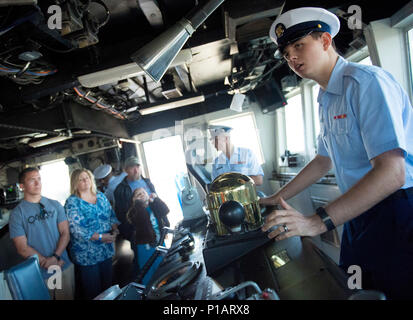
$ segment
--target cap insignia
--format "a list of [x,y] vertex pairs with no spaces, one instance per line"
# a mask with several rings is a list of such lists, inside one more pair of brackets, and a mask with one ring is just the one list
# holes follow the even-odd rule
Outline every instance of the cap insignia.
[[285,26],[284,25],[280,23],[279,25],[278,23],[275,29],[275,33],[277,37],[278,38],[282,37],[284,33],[285,29]]

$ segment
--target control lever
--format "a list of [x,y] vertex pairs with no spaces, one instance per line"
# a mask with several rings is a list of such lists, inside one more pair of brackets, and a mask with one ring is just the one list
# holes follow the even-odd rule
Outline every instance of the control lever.
[[250,297],[245,300],[280,300],[279,296],[277,294],[273,289],[267,288],[260,294],[256,293],[257,294],[254,294]]
[[194,241],[193,237],[189,237],[186,239],[182,240],[179,244],[179,245],[174,248],[169,250],[168,255],[169,257],[177,253],[179,253],[183,260],[187,260],[186,259],[188,255],[186,254],[188,250],[189,249],[194,247]]
[[174,237],[174,241],[177,241],[181,239],[187,235],[190,234],[190,230],[186,228],[180,228],[176,233]]
[[164,256],[168,253],[168,249],[166,247],[162,246],[157,246],[155,249],[155,251],[147,261],[143,267],[142,268],[137,277],[135,282],[139,283],[142,281],[146,274],[148,272],[152,265],[159,256]]
[[160,238],[157,244],[157,246],[161,246],[163,243],[167,234],[170,233],[174,233],[174,230],[168,227],[163,227],[161,231]]
[[251,287],[255,289],[256,293],[247,299],[248,300],[280,300],[278,296],[274,290],[270,289],[265,289],[263,292],[260,288],[255,282],[251,281],[247,281],[240,284],[234,287],[226,289],[226,290],[219,292],[211,297],[211,300],[222,300],[231,295],[247,287]]
[[264,206],[266,205],[260,205],[261,207],[261,216],[264,218],[273,211],[279,209],[278,206],[279,205],[270,205]]
[[168,250],[167,248],[163,246],[164,240],[168,232],[169,233],[173,233],[174,231],[173,229],[166,227],[162,227],[160,238],[157,245],[155,249],[155,251],[147,261],[140,271],[137,277],[135,282],[139,283],[142,281],[146,274],[148,272],[152,265],[159,256],[164,256],[167,254]]
[[94,298],[93,300],[113,300],[119,296],[122,292],[118,284],[116,284],[107,289]]

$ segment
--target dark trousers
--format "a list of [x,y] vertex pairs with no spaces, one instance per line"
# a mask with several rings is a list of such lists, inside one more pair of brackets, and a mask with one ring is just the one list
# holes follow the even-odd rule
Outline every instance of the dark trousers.
[[138,256],[135,237],[134,232],[134,228],[131,224],[124,222],[119,225],[119,227],[120,235],[125,239],[129,241],[130,243],[131,250],[132,250],[134,254],[133,263],[132,261],[133,268],[132,275],[135,279],[139,272]]
[[89,300],[93,299],[102,292],[108,288],[112,285],[112,258],[108,259],[94,265],[89,266],[85,266],[77,265],[78,276],[79,284],[81,292],[81,298],[84,299]]
[[406,190],[399,190],[364,213],[344,225],[341,248],[340,265],[346,273],[350,265],[357,265],[361,267],[362,275],[362,289],[378,290],[383,292],[388,299],[413,299],[413,188]]

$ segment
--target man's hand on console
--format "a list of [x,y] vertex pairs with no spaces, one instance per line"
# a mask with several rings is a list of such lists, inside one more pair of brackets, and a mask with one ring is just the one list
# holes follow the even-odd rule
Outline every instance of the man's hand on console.
[[270,231],[267,236],[270,238],[275,238],[275,240],[282,240],[294,236],[315,236],[328,230],[327,229],[319,216],[315,214],[311,216],[305,216],[296,210],[281,198],[279,198],[279,203],[283,209],[279,210],[275,210],[268,214],[265,219],[265,223],[262,228],[262,232]]

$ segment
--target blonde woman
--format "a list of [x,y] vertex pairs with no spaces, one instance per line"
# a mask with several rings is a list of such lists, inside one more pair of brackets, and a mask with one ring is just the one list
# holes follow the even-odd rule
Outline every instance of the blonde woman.
[[65,207],[70,229],[71,239],[70,253],[79,275],[79,284],[82,294],[82,298],[88,299],[92,299],[112,285],[112,258],[114,254],[114,242],[118,233],[118,225],[119,223],[109,202],[104,194],[97,191],[94,178],[92,172],[86,169],[75,169],[71,175],[71,196],[66,200]]

